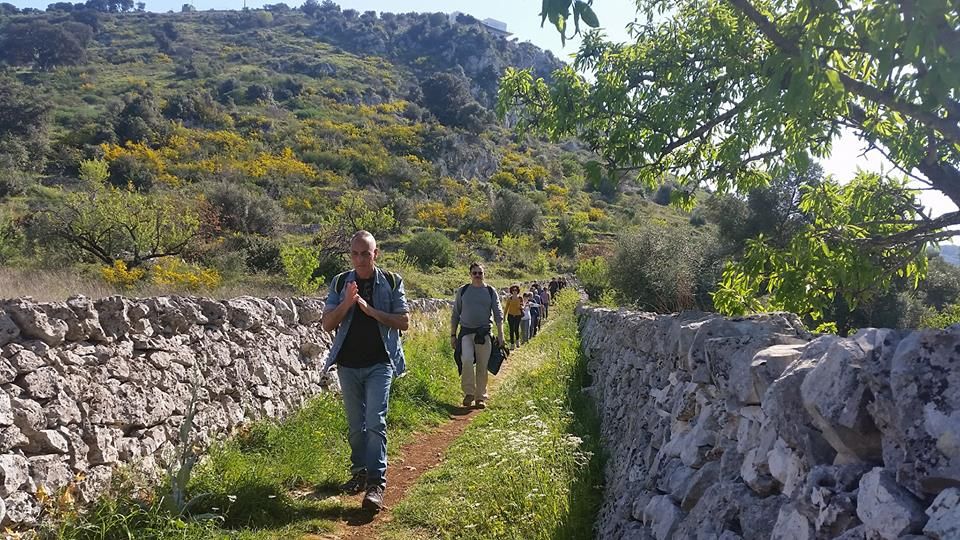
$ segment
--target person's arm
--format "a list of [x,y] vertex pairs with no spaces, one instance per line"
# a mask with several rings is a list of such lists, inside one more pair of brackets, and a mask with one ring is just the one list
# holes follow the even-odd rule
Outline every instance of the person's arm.
[[455,296],[451,318],[451,346],[456,349],[457,334],[459,323],[461,304],[461,295],[459,294],[459,290],[455,290]]
[[344,291],[346,293],[342,302],[334,287],[337,280],[333,280],[330,285],[323,311],[321,322],[322,329],[328,332],[337,329],[350,310],[357,301],[358,296],[356,282],[352,281],[346,284]]
[[497,326],[498,332],[497,336],[501,345],[504,343],[504,337],[503,322],[504,316],[499,294],[492,294],[491,297],[493,298],[495,303],[493,311],[494,316],[494,320]]

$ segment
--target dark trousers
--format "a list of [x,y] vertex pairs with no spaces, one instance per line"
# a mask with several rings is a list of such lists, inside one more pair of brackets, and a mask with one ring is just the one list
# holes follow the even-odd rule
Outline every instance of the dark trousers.
[[520,338],[520,325],[522,317],[521,315],[508,315],[509,337],[511,344],[515,345]]

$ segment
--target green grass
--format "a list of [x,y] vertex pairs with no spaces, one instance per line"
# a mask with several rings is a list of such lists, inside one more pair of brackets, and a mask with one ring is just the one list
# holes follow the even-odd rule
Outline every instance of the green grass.
[[563,293],[554,309],[556,320],[539,335],[509,358],[512,371],[492,397],[489,407],[447,451],[443,465],[425,474],[394,512],[394,519],[385,535],[392,539],[427,538],[490,539],[567,539],[592,538],[595,515],[601,501],[602,465],[599,442],[599,423],[592,404],[580,390],[587,384],[585,361],[580,354],[576,323],[572,310],[576,297],[572,292]]
[[[74,515],[59,521],[48,537],[86,539],[131,538],[238,538],[242,539],[295,538],[307,533],[321,533],[333,530],[337,522],[359,512],[358,500],[336,498],[336,486],[348,478],[349,448],[346,438],[347,427],[339,395],[323,394],[314,399],[302,410],[281,424],[262,422],[254,424],[246,431],[212,449],[207,459],[195,471],[189,487],[192,495],[207,494],[193,510],[197,513],[210,513],[217,517],[212,521],[201,522],[177,519],[165,512],[158,497],[151,502],[136,502],[126,497],[101,502],[83,518]],[[404,341],[409,373],[395,382],[392,392],[388,422],[389,451],[394,452],[415,433],[445,421],[459,399],[459,384],[447,335],[447,312],[416,316]]]

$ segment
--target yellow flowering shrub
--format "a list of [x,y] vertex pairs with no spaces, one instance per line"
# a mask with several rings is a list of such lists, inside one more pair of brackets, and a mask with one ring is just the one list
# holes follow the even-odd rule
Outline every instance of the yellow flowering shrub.
[[456,223],[462,221],[468,214],[470,210],[470,200],[466,197],[460,197],[454,204],[447,208],[447,221]]
[[503,188],[510,189],[516,188],[518,184],[518,179],[511,173],[507,171],[501,170],[493,174],[490,179],[491,182]]
[[596,222],[606,218],[606,212],[600,208],[592,207],[588,211],[588,218],[590,222]]
[[420,205],[417,210],[416,214],[418,219],[423,225],[438,228],[447,227],[447,221],[446,207],[443,203],[435,201],[430,201]]
[[284,148],[279,154],[260,153],[255,159],[241,163],[241,170],[246,174],[255,178],[261,178],[268,175],[279,177],[302,177],[310,179],[316,178],[317,173],[314,167],[297,159],[291,148]]
[[187,263],[180,259],[173,257],[164,257],[154,264],[150,271],[151,281],[157,285],[173,287],[192,291],[207,290],[213,289],[220,285],[222,280],[220,275],[216,270],[210,269]]
[[408,102],[401,100],[397,100],[381,104],[376,106],[377,112],[384,114],[399,114],[403,112],[406,108]]
[[146,273],[144,269],[140,267],[129,269],[124,261],[116,260],[112,266],[105,266],[101,268],[101,274],[108,283],[119,286],[125,289],[129,289],[142,280]]
[[146,164],[154,171],[159,182],[175,187],[180,185],[180,180],[168,171],[167,162],[162,153],[140,142],[129,141],[123,146],[111,143],[104,143],[100,145],[104,160],[109,163],[114,161],[124,155],[132,157],[138,161]]
[[559,197],[550,197],[547,202],[546,205],[548,213],[556,215],[562,214],[566,213],[569,208],[568,202],[565,198]]
[[569,194],[569,189],[563,186],[556,184],[549,184],[545,186],[544,191],[550,196],[554,196],[565,197]]

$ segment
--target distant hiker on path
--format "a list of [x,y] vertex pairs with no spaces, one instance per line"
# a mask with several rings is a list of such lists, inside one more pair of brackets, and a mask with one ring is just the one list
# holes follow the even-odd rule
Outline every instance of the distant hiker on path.
[[464,394],[463,406],[468,407],[475,403],[477,408],[485,408],[488,396],[486,392],[488,363],[492,349],[494,337],[491,332],[491,316],[496,323],[498,344],[503,345],[503,315],[499,295],[495,289],[484,282],[484,268],[478,263],[471,263],[470,268],[471,282],[458,289],[455,295],[451,321],[451,345],[455,350],[455,357],[459,359],[461,370],[461,387]]
[[552,299],[555,297],[560,287],[559,278],[555,277],[556,278],[552,278],[548,286],[549,293]]
[[399,332],[408,328],[409,312],[401,276],[379,269],[375,263],[379,253],[375,238],[368,231],[357,231],[350,241],[350,254],[354,269],[340,274],[331,281],[323,311],[322,326],[325,331],[337,330],[324,370],[336,363],[349,430],[348,436],[351,449],[351,479],[340,487],[345,493],[356,494],[366,490],[361,508],[378,512],[382,509],[387,467],[387,441],[386,420],[390,390],[393,380],[405,371],[405,362]]
[[520,327],[522,315],[522,298],[520,295],[520,285],[511,285],[509,289],[510,294],[507,298],[504,307],[507,316],[509,331],[509,337],[512,348],[516,348],[520,338]]
[[546,321],[548,317],[549,306],[551,301],[551,294],[545,286],[540,292],[541,316],[542,321]]

